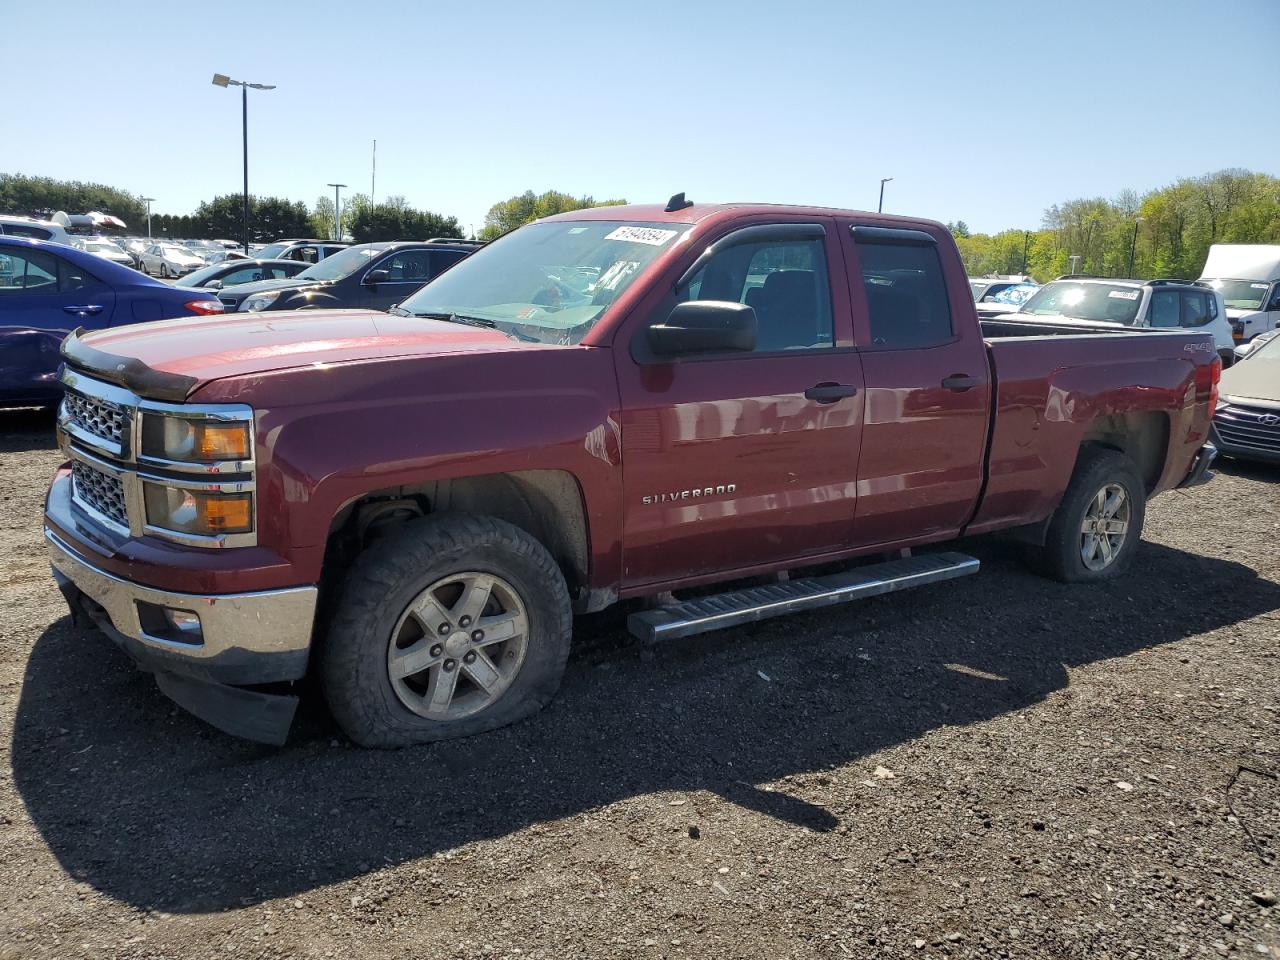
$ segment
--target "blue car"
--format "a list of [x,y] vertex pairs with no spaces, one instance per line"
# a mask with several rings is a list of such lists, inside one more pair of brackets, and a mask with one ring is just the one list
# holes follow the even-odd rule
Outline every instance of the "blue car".
[[213,292],[168,285],[86,251],[55,243],[18,237],[0,236],[0,408],[54,405],[60,400],[61,390],[57,380],[60,344],[65,335],[80,326],[89,330],[168,318],[223,313],[223,306]]

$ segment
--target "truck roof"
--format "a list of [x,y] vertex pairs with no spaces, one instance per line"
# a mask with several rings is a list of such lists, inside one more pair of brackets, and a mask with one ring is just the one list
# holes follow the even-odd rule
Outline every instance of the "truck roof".
[[1280,279],[1280,244],[1213,244],[1209,250],[1205,266],[1201,274],[1201,279],[1233,279],[1269,282]]
[[579,209],[547,217],[543,221],[602,220],[622,220],[646,222],[665,222],[681,224],[695,224],[709,217],[719,214],[749,215],[756,214],[780,214],[819,217],[842,216],[870,217],[888,224],[916,226],[924,225],[942,227],[939,222],[923,218],[909,217],[859,210],[814,206],[749,202],[730,202],[726,203],[693,203],[681,209],[671,210],[661,204],[631,204]]

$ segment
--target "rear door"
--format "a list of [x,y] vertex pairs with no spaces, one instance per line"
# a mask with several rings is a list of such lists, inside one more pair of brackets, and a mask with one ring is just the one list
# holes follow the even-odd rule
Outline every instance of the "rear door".
[[[754,225],[734,230],[717,239],[713,254],[683,283],[670,287],[670,292],[635,324],[615,352],[619,380],[624,478],[623,587],[686,580],[842,550],[851,532],[862,407],[861,371],[852,336],[834,220],[816,217],[813,221]],[[731,300],[754,308],[759,328],[756,351],[659,358],[647,349],[647,328],[664,320],[676,303],[687,300]]]
[[938,237],[931,232],[880,227],[850,218],[839,219],[846,258],[856,339],[861,354],[866,396],[853,542],[859,546],[928,538],[941,540],[958,533],[976,508],[982,485],[991,387],[987,355],[960,262],[950,248],[941,248]]

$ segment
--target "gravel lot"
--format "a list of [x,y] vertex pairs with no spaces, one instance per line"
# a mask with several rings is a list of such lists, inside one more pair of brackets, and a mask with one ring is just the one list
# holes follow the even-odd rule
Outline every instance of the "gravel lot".
[[1280,780],[1280,548],[1280,472],[1229,463],[1212,484],[1155,500],[1140,558],[1129,578],[1109,587],[1066,587],[1026,573],[1012,548],[991,541],[966,544],[985,564],[979,577],[684,642],[647,654],[628,640],[618,612],[586,620],[558,702],[533,720],[480,738],[387,754],[348,747],[312,696],[288,747],[277,751],[229,739],[178,711],[102,636],[73,628],[49,577],[38,525],[41,494],[58,458],[47,417],[0,413],[0,600],[0,957],[716,958],[996,956],[1110,958],[1280,954]]

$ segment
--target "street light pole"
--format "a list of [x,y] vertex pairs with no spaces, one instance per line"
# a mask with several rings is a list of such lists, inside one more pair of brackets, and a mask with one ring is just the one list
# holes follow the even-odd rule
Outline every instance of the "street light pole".
[[347,184],[335,183],[329,183],[328,186],[334,187],[335,191],[335,213],[334,236],[335,242],[341,242],[340,223],[340,207],[339,192],[341,188],[346,188]]
[[882,212],[883,208],[884,187],[885,183],[892,181],[894,177],[889,177],[880,179],[880,192],[878,208],[878,212]]
[[1023,260],[1022,273],[1025,277],[1027,274],[1028,250],[1030,231],[1024,231],[1024,239]]
[[242,126],[243,148],[243,244],[246,257],[249,252],[250,243],[247,130],[247,90],[251,88],[257,90],[268,90],[275,89],[275,85],[245,82],[232,79],[225,75],[215,74],[212,80],[214,85],[224,88],[231,86],[240,86],[242,90]]
[[151,204],[156,198],[142,197],[141,200],[147,204],[147,233],[148,239],[152,239],[151,208]]
[[1128,266],[1126,276],[1131,279],[1133,274],[1135,254],[1136,250],[1136,241],[1139,225],[1145,219],[1139,216],[1135,220],[1131,243]]

